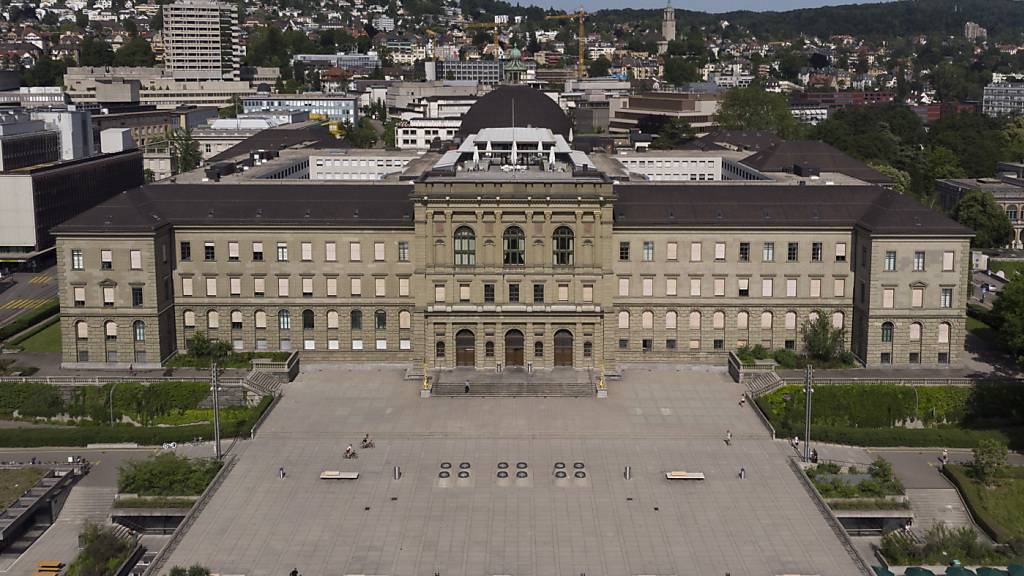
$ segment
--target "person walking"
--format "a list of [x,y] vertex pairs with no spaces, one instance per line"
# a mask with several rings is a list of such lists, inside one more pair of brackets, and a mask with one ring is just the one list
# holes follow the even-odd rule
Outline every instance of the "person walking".
[[470,386],[468,380],[466,380],[464,386],[464,394],[468,394],[470,391]]
[[727,430],[726,432],[725,439],[725,443],[727,446],[731,446],[732,435],[731,430]]
[[285,467],[280,467],[279,470],[279,478],[284,479],[286,476],[286,472],[284,468]]
[[741,467],[739,473],[739,477],[741,480],[746,478],[746,472],[744,467]]
[[740,407],[744,407],[746,403],[746,399],[745,395],[741,395],[738,404]]

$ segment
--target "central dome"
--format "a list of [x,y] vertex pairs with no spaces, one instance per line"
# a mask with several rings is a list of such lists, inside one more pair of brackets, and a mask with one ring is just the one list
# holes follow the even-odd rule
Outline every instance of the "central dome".
[[464,137],[479,132],[482,128],[523,127],[546,128],[568,140],[571,127],[570,121],[557,103],[543,93],[527,86],[510,85],[500,86],[479,99],[464,115],[459,134]]

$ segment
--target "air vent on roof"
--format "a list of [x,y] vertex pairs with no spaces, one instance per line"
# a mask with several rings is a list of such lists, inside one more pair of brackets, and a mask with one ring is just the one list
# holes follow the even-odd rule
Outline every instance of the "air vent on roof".
[[307,209],[305,212],[305,218],[309,218],[311,217],[311,213],[310,209]]
[[208,212],[208,217],[210,218],[214,217],[214,209],[210,208]]
[[263,216],[263,212],[262,208],[257,208],[256,213],[257,218],[261,218]]
[[357,208],[355,208],[353,214],[354,219],[359,217],[359,209]]

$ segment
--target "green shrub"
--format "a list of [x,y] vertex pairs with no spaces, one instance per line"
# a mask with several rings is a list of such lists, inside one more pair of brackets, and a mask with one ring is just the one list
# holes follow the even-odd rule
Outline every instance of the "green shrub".
[[829,502],[829,507],[833,510],[903,510],[910,509],[910,504],[906,501],[898,501],[879,498],[877,499],[861,499],[846,501]]
[[66,575],[71,576],[110,576],[126,560],[133,550],[133,545],[131,541],[118,538],[114,534],[113,527],[100,527],[94,524],[87,524],[79,540],[84,544],[78,555],[67,568]]
[[780,367],[788,369],[800,368],[800,356],[793,351],[784,348],[775,350],[772,356],[775,361]]
[[16,410],[23,416],[32,417],[52,417],[64,412],[65,406],[57,387],[43,383],[31,382],[13,382],[0,385],[0,416],[10,418]]
[[23,331],[49,317],[59,313],[59,305],[55,300],[53,302],[42,307],[29,312],[25,312],[21,314],[13,321],[1,327],[0,328],[0,342]]
[[125,508],[129,509],[148,508],[172,508],[185,509],[190,508],[196,503],[194,499],[173,498],[159,497],[147,497],[145,498],[123,498],[119,499],[114,502],[114,508]]
[[169,452],[160,454],[146,460],[131,460],[121,465],[118,472],[118,488],[120,492],[135,494],[142,496],[199,496],[213,479],[222,466],[221,462],[211,459],[188,459]]

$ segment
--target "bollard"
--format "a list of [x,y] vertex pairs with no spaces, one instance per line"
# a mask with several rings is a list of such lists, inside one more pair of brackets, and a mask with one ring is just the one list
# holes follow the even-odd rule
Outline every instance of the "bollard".
[[399,480],[401,476],[401,474],[400,467],[396,465],[395,467],[394,465],[394,471],[393,476],[394,480]]
[[624,471],[624,477],[627,481],[631,479],[631,466],[625,466]]

